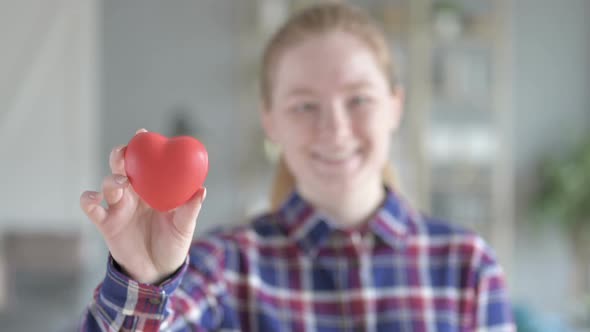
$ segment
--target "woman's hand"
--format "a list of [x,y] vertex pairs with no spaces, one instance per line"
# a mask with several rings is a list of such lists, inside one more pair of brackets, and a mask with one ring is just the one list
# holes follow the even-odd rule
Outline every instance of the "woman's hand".
[[[111,150],[109,161],[112,174],[104,178],[101,192],[85,191],[80,198],[80,204],[82,209],[88,217],[99,229],[114,259],[128,276],[141,283],[154,284],[159,283],[172,274],[181,266],[186,258],[193,237],[196,221],[206,193],[205,188],[201,188],[187,203],[171,211],[165,212],[160,212],[149,207],[134,191],[130,185],[125,171],[124,158],[125,145]],[[101,203],[104,198],[108,207],[104,208]],[[147,131],[141,128],[137,133]]]

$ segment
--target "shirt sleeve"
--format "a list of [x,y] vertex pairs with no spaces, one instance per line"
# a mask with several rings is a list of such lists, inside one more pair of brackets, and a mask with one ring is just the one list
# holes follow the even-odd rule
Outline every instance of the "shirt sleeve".
[[475,315],[475,321],[477,325],[474,331],[483,332],[513,332],[517,330],[513,321],[512,308],[510,303],[504,275],[502,268],[496,261],[490,248],[486,247],[484,243],[484,249],[481,258],[481,263],[477,272],[476,284]]
[[86,332],[105,331],[173,331],[187,329],[198,331],[207,331],[214,330],[219,319],[220,313],[217,299],[224,290],[222,277],[223,273],[223,250],[213,241],[193,243],[189,254],[183,265],[175,273],[158,285],[143,284],[129,278],[119,270],[113,258],[109,257],[106,276],[102,283],[95,290],[93,300],[88,307],[83,317],[80,330]]

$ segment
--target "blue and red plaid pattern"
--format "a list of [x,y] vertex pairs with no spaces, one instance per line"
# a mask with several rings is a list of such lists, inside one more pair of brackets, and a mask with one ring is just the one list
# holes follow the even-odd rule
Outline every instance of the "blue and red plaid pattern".
[[388,190],[385,202],[378,212],[361,228],[345,229],[316,210],[296,193],[292,194],[279,211],[258,218],[248,225],[215,232],[194,242],[186,262],[175,274],[158,286],[137,283],[120,272],[111,257],[104,282],[98,286],[82,322],[82,331],[160,331],[390,331],[426,332],[437,331],[515,331],[502,271],[490,249],[480,237],[468,231],[417,214],[394,193]]

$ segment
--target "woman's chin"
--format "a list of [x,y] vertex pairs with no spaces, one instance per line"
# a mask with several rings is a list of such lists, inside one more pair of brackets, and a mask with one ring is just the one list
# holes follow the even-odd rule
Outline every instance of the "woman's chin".
[[340,196],[345,195],[349,193],[359,187],[360,183],[361,176],[360,172],[348,172],[346,173],[334,173],[324,174],[320,173],[316,176],[315,185],[318,191],[323,193],[327,195],[333,195]]

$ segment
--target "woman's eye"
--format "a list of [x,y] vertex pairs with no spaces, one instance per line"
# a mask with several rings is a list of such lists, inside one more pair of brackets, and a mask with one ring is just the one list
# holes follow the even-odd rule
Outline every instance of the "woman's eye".
[[317,103],[308,102],[304,102],[299,104],[294,107],[294,110],[299,113],[306,113],[313,112],[319,109],[319,107],[317,104]]
[[359,95],[351,98],[350,97],[349,104],[348,102],[350,108],[354,109],[361,108],[367,106],[371,103],[371,99],[370,98],[366,96]]

